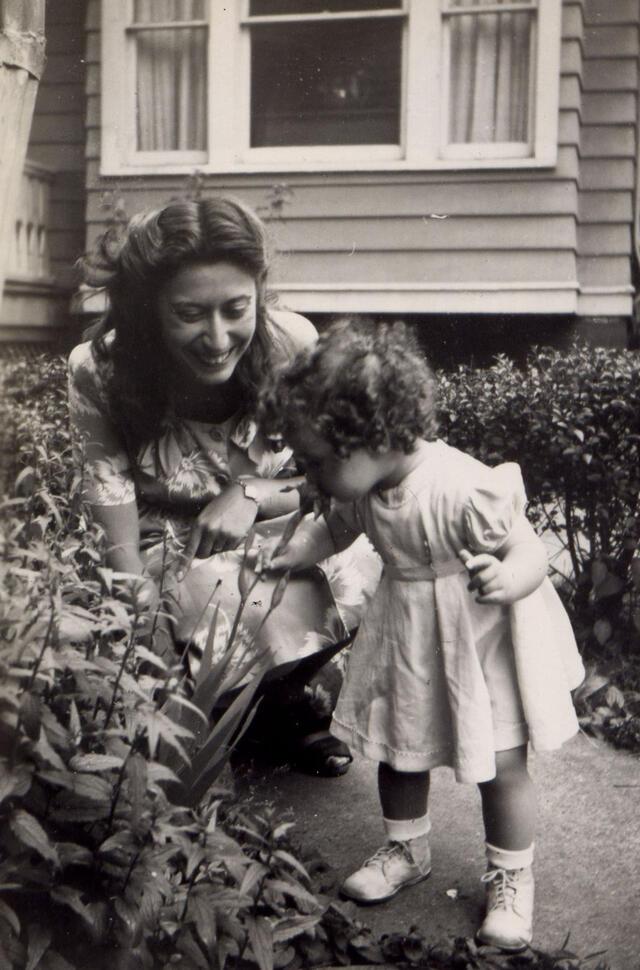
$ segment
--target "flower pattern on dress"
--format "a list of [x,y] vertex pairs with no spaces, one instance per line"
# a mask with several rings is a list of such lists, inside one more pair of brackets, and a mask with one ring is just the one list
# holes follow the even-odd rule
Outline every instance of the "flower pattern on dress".
[[133,483],[127,473],[129,469],[122,467],[122,461],[116,456],[106,456],[102,459],[95,459],[85,465],[85,488],[92,502],[99,505],[118,505],[135,500],[135,491]]
[[258,428],[255,420],[248,416],[244,416],[238,422],[235,428],[231,434],[231,439],[235,445],[242,450],[246,451],[254,440],[258,432]]
[[70,382],[69,387],[69,407],[71,412],[86,417],[98,417],[102,414],[96,403],[89,397],[81,393],[78,387]]
[[192,498],[202,495],[211,490],[211,479],[209,466],[205,458],[198,451],[194,450],[183,456],[170,474],[165,479],[170,495],[185,494]]

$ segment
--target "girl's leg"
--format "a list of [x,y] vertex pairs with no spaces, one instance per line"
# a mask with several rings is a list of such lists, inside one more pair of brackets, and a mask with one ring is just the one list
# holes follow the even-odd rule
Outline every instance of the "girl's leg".
[[384,824],[388,842],[346,880],[342,887],[343,894],[360,902],[373,903],[385,900],[396,894],[403,887],[415,884],[428,876],[431,870],[429,839],[430,823],[427,811],[427,804],[429,788],[429,772],[400,772],[385,764],[379,764],[378,784]]
[[496,778],[479,785],[482,802],[483,817],[487,844],[513,851],[528,849],[534,842],[536,813],[535,790],[527,769],[527,750],[526,745],[496,753]]
[[394,769],[388,764],[380,763],[378,769],[378,787],[380,800],[384,818],[391,820],[404,820],[417,819],[426,816],[430,781],[430,772],[401,772]]
[[525,949],[532,939],[532,928],[534,885],[532,870],[536,809],[534,787],[527,770],[527,747],[523,746],[496,753],[496,776],[492,781],[479,784],[485,829],[488,870],[483,879],[486,884],[487,897],[486,916],[478,932],[479,940],[513,953]]

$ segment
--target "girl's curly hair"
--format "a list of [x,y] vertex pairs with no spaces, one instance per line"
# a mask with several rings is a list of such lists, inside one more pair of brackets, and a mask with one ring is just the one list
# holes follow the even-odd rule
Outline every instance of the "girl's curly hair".
[[[269,298],[266,286],[269,258],[264,226],[256,214],[241,202],[229,196],[196,200],[176,200],[156,209],[136,214],[120,232],[110,230],[99,239],[93,252],[79,262],[85,282],[105,289],[108,299],[108,309],[92,341],[94,355],[105,379],[112,418],[123,433],[130,449],[154,439],[160,431],[168,406],[170,364],[161,339],[157,308],[158,292],[180,268],[199,263],[229,262],[248,273],[255,280],[257,296],[256,329],[250,346],[239,362],[236,372],[244,390],[247,409],[252,410],[257,405],[258,389],[264,377],[282,358],[276,347],[279,340],[286,343],[267,323]],[[112,330],[114,339],[106,337]]]
[[392,449],[410,453],[418,438],[433,440],[437,434],[435,378],[411,331],[404,323],[377,324],[370,320],[345,319],[332,324],[320,337],[316,345],[300,352],[290,364],[274,374],[261,396],[260,415],[263,426],[270,437],[284,437],[303,426],[308,427],[328,442],[339,456],[345,457],[358,448],[381,452]]

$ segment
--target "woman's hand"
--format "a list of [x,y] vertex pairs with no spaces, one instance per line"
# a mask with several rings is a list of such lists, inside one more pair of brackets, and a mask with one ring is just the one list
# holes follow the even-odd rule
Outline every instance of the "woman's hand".
[[217,553],[237,548],[245,539],[256,519],[259,509],[257,501],[246,496],[242,486],[236,483],[228,486],[222,493],[211,500],[199,514],[192,528],[182,556],[182,564],[177,578],[182,579],[190,567],[194,558],[207,558]]

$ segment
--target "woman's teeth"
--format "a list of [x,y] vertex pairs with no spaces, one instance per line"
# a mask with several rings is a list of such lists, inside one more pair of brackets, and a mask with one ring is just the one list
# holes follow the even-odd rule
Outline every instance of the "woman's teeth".
[[204,354],[202,353],[198,354],[199,359],[207,366],[219,366],[225,363],[230,357],[232,353],[232,349],[220,354]]

